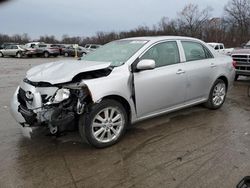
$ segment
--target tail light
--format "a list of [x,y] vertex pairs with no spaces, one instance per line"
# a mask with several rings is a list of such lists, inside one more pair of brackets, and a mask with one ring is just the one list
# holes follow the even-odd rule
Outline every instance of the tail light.
[[232,64],[235,69],[237,65],[237,62],[235,61],[233,61]]

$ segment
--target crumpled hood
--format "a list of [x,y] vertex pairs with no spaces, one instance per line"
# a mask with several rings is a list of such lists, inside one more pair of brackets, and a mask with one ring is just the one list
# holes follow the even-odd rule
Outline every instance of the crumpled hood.
[[96,70],[104,69],[109,67],[111,63],[103,62],[104,63],[98,62],[87,61],[79,60],[66,60],[62,61],[54,62],[50,63],[47,63],[33,67],[26,74],[26,78],[31,81],[34,82],[47,82],[51,84],[56,84],[68,82],[72,80],[74,76],[75,76],[80,73]]

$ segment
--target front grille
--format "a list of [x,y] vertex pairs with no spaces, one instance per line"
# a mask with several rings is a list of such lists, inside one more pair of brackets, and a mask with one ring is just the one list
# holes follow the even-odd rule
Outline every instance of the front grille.
[[238,63],[250,63],[250,55],[232,55],[233,60],[237,62]]

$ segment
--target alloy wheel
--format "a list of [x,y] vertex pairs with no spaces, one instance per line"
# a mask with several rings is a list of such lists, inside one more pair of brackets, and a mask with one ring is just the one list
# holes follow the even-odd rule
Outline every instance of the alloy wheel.
[[107,143],[112,141],[118,138],[120,135],[124,126],[125,122],[124,116],[120,110],[114,107],[108,107],[99,112],[94,118],[92,122],[92,134],[94,138],[98,141],[102,143]]
[[212,100],[214,105],[216,106],[220,106],[224,101],[226,94],[226,87],[225,83],[223,83],[219,82],[214,88],[213,93],[213,98]]

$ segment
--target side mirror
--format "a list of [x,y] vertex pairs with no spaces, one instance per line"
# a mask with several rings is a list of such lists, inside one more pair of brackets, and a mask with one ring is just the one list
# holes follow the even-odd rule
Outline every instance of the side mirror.
[[138,70],[150,70],[155,68],[156,66],[155,61],[151,59],[145,59],[141,60],[137,65],[136,68]]

